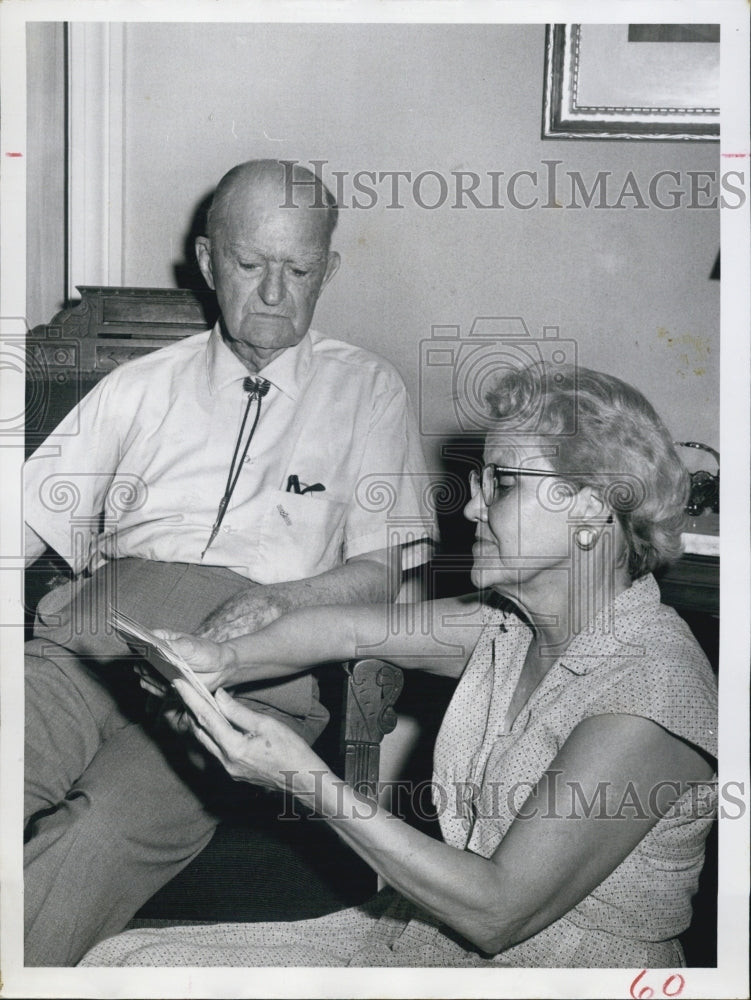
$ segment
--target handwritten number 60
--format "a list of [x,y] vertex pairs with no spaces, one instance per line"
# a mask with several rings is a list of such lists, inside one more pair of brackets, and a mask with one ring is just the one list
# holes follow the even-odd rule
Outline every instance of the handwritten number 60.
[[[654,989],[647,984],[639,988],[639,984],[648,971],[644,968],[631,983],[630,990],[630,996],[636,1000],[650,1000],[654,995]],[[669,998],[678,997],[686,984],[683,976],[679,974],[672,974],[665,982],[662,987],[662,996]]]

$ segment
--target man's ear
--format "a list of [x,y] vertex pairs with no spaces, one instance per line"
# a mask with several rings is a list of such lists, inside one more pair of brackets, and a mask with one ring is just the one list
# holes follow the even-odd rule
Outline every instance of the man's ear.
[[340,255],[335,251],[330,251],[328,255],[326,270],[321,283],[319,294],[334,276],[339,268],[341,260]]
[[211,242],[209,238],[204,236],[198,236],[195,242],[195,248],[198,265],[205,280],[210,289],[214,290],[215,288],[211,258]]

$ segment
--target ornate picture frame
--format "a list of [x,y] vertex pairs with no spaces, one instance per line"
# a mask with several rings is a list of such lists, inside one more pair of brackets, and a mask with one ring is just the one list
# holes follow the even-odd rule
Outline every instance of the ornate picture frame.
[[551,139],[614,138],[665,140],[719,140],[719,25],[552,24],[547,26],[542,137]]

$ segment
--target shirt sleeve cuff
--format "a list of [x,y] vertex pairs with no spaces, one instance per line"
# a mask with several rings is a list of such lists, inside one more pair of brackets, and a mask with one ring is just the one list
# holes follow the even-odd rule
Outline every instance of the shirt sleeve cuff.
[[[432,558],[436,541],[426,530],[421,536],[402,543],[401,552],[402,571],[413,569],[427,562]],[[383,530],[364,536],[360,536],[349,543],[345,543],[344,558],[347,561],[357,556],[362,556],[370,552],[379,551],[385,548],[384,543]]]

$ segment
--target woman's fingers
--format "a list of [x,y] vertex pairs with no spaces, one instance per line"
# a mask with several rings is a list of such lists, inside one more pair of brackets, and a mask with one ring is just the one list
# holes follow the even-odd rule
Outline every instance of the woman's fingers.
[[[239,703],[224,691],[220,692],[216,700],[222,713],[214,711],[184,681],[176,680],[175,685],[183,696],[192,714],[191,730],[202,746],[215,756],[234,780],[242,780],[272,788],[279,787],[280,764],[275,759],[275,731],[277,727],[283,732],[289,730],[280,723]],[[266,738],[257,739],[261,734]]]
[[166,628],[156,628],[151,631],[158,637],[169,642],[170,646],[192,666],[205,669],[215,659],[216,649],[216,644],[188,633]]
[[161,698],[168,696],[170,689],[168,683],[155,675],[154,671],[142,664],[134,664],[134,671],[139,677],[139,683],[142,688],[150,694],[155,695]]
[[212,686],[216,684],[222,661],[222,651],[220,646],[213,641],[194,636],[184,635],[170,642],[174,649],[205,682]]
[[284,723],[264,713],[255,711],[223,690],[217,690],[214,706],[182,679],[176,679],[174,685],[192,714],[190,728],[198,742],[219,760],[232,778],[271,788],[285,788],[285,769],[305,766],[309,749],[302,739]]
[[217,742],[222,743],[227,736],[236,731],[221,711],[213,710],[210,703],[201,695],[185,680],[178,678],[173,682],[175,688],[201,727],[211,735]]
[[162,639],[170,640],[171,641],[185,637],[185,636],[190,635],[173,629],[159,627],[152,629],[153,634]]
[[164,709],[161,716],[165,723],[177,734],[183,734],[191,731],[192,725],[192,720],[187,710],[183,706],[173,704]]
[[194,719],[186,716],[187,720],[187,727],[201,745],[206,749],[222,763],[226,756],[223,750],[209,734],[206,730],[201,727]]
[[139,683],[140,687],[149,694],[162,699],[168,696],[168,689],[164,686],[154,681],[147,677],[141,676]]
[[269,717],[263,713],[253,710],[244,702],[234,698],[223,688],[218,688],[215,694],[215,698],[224,716],[232,723],[234,727],[250,735],[257,735],[258,727],[263,725]]

